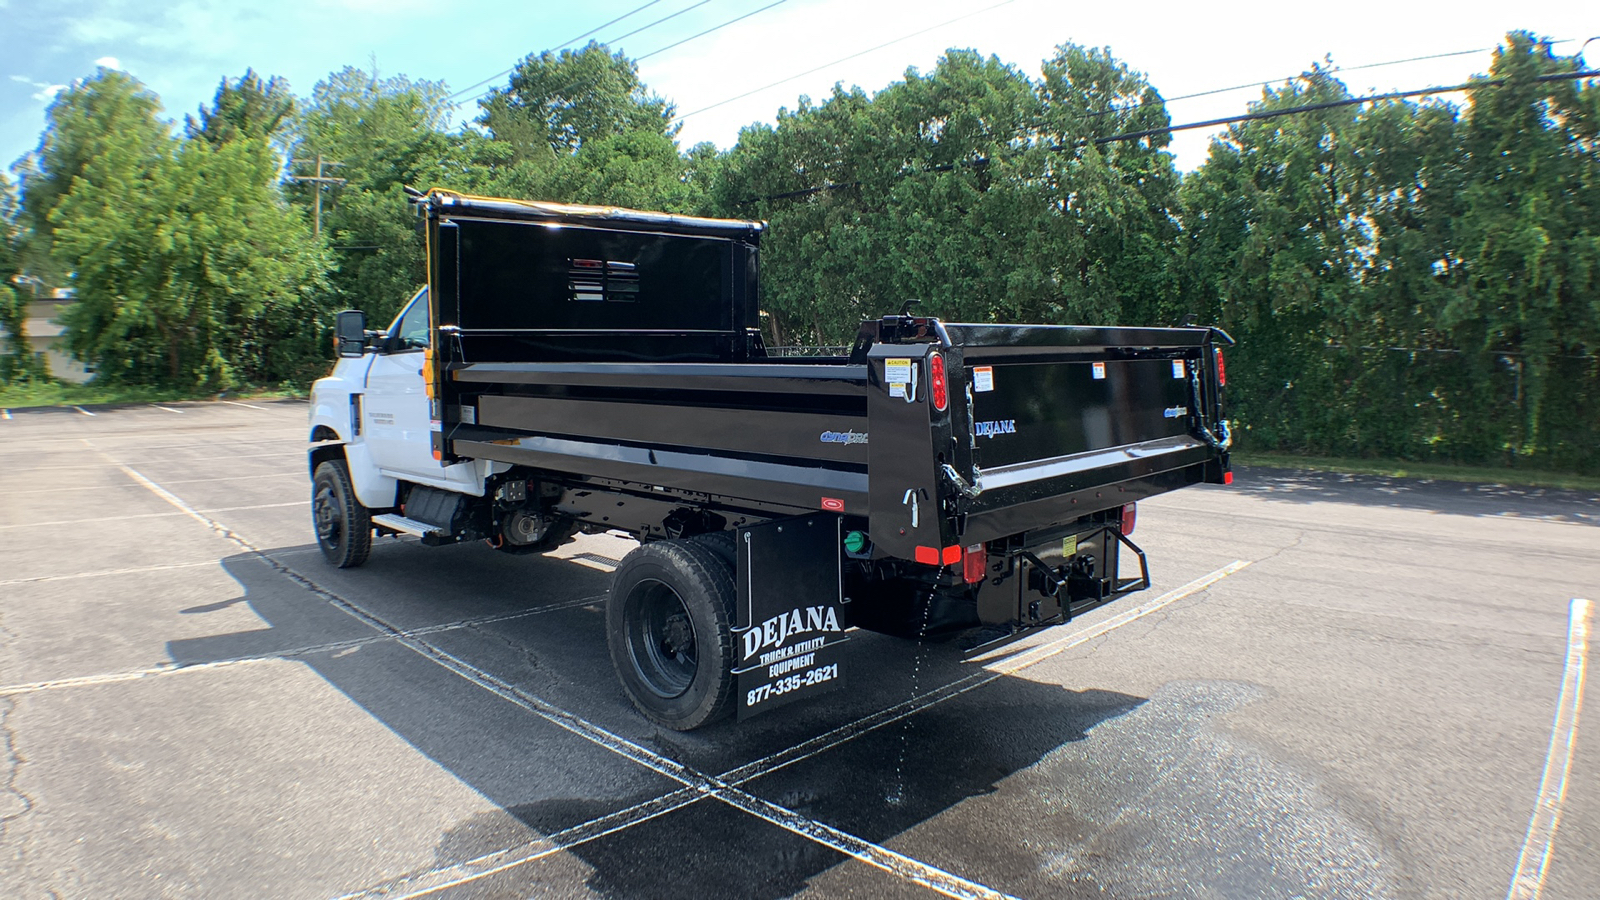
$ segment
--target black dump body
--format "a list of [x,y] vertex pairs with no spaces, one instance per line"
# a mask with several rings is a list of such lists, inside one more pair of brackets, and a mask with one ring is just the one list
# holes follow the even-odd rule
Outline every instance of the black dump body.
[[866,323],[848,357],[768,359],[759,332],[757,261],[763,224],[472,198],[436,192],[425,198],[435,339],[431,365],[440,454],[446,459],[479,458],[532,467],[563,483],[562,513],[650,538],[742,526],[782,517],[831,511],[870,536],[870,558],[946,566],[963,547],[1048,532],[1185,484],[1223,480],[1228,466],[1212,329],[978,325],[896,316]]

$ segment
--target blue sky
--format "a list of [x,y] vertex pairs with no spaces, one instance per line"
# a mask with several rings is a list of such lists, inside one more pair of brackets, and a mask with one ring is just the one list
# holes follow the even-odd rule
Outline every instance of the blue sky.
[[[684,119],[681,140],[730,146],[744,124],[768,120],[802,94],[822,97],[836,81],[876,91],[914,67],[927,70],[947,47],[972,47],[1037,74],[1040,62],[1062,41],[1104,46],[1148,76],[1165,97],[1288,77],[1328,54],[1345,67],[1491,47],[1512,27],[1575,41],[1557,48],[1569,53],[1600,31],[1598,8],[1575,0],[1480,3],[1349,2],[1338,4],[1073,3],[1056,0],[809,0],[764,0],[661,0],[594,35],[636,58],[751,12],[749,18],[641,61],[644,81],[687,113],[887,42],[894,44]],[[156,92],[175,121],[210,99],[220,78],[245,71],[282,76],[302,95],[330,71],[349,65],[441,81],[458,90],[505,70],[526,54],[550,48],[638,7],[647,0],[593,0],[584,4],[533,0],[327,0],[132,2],[128,0],[0,0],[4,39],[0,63],[0,166],[36,147],[54,89],[93,73],[97,62],[127,70]],[[1356,92],[1458,83],[1489,65],[1488,51],[1351,72],[1345,78]],[[1175,123],[1241,113],[1259,87],[1170,104]],[[1192,168],[1204,160],[1209,134],[1192,132],[1175,142],[1181,168]],[[1590,64],[1600,64],[1600,40],[1587,49]],[[476,105],[467,103],[460,116],[470,120]]]

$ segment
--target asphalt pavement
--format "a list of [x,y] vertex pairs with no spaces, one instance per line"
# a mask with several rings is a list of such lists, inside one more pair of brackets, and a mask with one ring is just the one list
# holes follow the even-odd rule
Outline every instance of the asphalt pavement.
[[1190,487],[1141,504],[1136,539],[1150,555],[1153,588],[976,658],[954,642],[926,645],[858,632],[847,646],[846,689],[748,720],[684,734],[656,729],[630,707],[612,673],[602,629],[610,572],[634,544],[617,534],[585,535],[545,556],[511,557],[478,544],[428,549],[410,539],[380,539],[366,567],[339,571],[324,564],[311,534],[304,403],[248,401],[0,413],[0,897],[743,897],[1296,898],[1600,897],[1600,718],[1579,703],[1600,689],[1579,643],[1578,599],[1600,600],[1600,496],[1578,492],[1242,469],[1232,487]]

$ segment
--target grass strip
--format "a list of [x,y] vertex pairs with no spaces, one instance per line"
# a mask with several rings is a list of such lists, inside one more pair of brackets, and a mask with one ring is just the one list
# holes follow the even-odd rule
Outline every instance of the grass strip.
[[1585,491],[1600,491],[1600,477],[1557,472],[1394,460],[1358,459],[1265,452],[1233,452],[1230,457],[1235,465],[1404,478],[1471,483],[1489,483],[1511,486],[1538,487]]
[[222,393],[177,390],[169,388],[85,384],[80,385],[57,382],[29,382],[25,383],[0,385],[0,407],[14,410],[38,407],[164,403],[191,401],[302,398],[307,396],[307,390],[287,387],[242,388]]

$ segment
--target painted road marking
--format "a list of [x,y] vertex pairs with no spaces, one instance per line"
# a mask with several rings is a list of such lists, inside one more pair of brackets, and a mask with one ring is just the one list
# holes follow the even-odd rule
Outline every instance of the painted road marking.
[[154,405],[154,408],[177,414],[184,414],[183,410],[158,405]]
[[222,400],[221,402],[263,411],[270,411],[269,408],[254,405],[236,401]]
[[1250,565],[1251,561],[1237,560],[1232,563],[1089,628],[1037,646],[1004,663],[991,663],[979,672],[832,730],[788,749],[729,771],[718,777],[735,784],[741,784],[818,755],[857,737],[898,721],[1071,649],[1201,591]]
[[[196,663],[171,663],[141,669],[0,686],[0,697],[32,693],[42,691],[114,683],[172,674],[202,671],[248,663],[300,657],[325,652],[335,652],[393,640],[387,633],[370,636]],[[591,605],[605,596],[597,595],[517,612],[487,615],[405,630],[406,635],[423,636],[502,622]]]
[[97,414],[89,411],[80,406],[74,406],[73,408],[83,415],[91,417],[95,417]]
[[[1250,565],[1250,561],[1238,560],[1089,628],[1037,646],[1006,662],[850,723],[782,751],[725,772],[713,779],[736,787],[777,770],[811,758],[862,735],[898,721],[1064,652],[1203,590]],[[697,802],[703,795],[687,787],[523,845],[502,849],[479,857],[371,887],[350,897],[390,897],[397,888],[406,888],[405,898],[418,897],[478,880],[541,859]]]
[[217,560],[209,560],[204,562],[136,567],[81,573],[39,576],[27,578],[0,581],[0,586],[100,577],[117,575],[220,565]]
[[254,555],[301,587],[460,677],[576,735],[707,796],[711,796],[773,824],[883,870],[960,900],[1015,900],[1005,894],[807,818],[710,777],[686,765],[655,752],[520,689],[418,637],[411,636],[349,600],[326,589],[273,558],[222,523],[201,513],[177,496],[136,471],[118,463],[119,470],[202,524]]
[[[70,520],[59,520],[40,522],[33,522],[9,525],[0,525],[0,530],[27,528],[37,528],[66,525],[89,524],[108,522],[117,522],[134,519],[167,518],[182,515],[179,511],[166,513],[136,514]],[[228,507],[204,510],[206,512],[215,512],[277,508],[309,505],[310,500],[293,501],[291,502]],[[72,578],[77,577],[89,577],[85,573],[76,575],[48,576],[53,578],[58,577]]]
[[1569,629],[1563,679],[1538,796],[1508,893],[1508,900],[1538,900],[1542,891],[1565,796],[1567,779],[1571,772],[1576,730],[1580,711],[1594,603],[1586,599],[1572,599],[1569,606]]
[[[167,484],[214,483],[241,480],[256,480],[276,477],[305,479],[306,475],[302,470],[293,472],[270,472],[251,475],[231,476],[211,478],[171,480]],[[76,487],[65,487],[9,492],[14,495],[23,495],[77,491],[102,491],[106,489],[101,486],[89,485]]]

